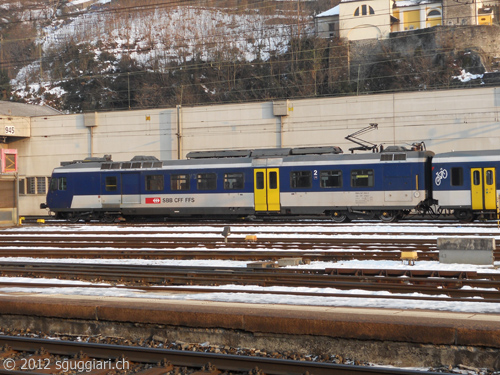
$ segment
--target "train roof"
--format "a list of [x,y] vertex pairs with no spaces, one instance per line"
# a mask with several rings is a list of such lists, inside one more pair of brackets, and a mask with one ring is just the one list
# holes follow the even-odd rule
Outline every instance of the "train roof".
[[189,159],[160,161],[156,157],[138,156],[129,161],[112,161],[109,156],[102,158],[90,158],[61,163],[62,166],[55,169],[56,173],[66,171],[71,172],[97,170],[128,170],[170,168],[174,167],[179,168],[221,166],[245,167],[267,165],[283,165],[295,163],[303,164],[313,162],[327,162],[348,163],[364,162],[372,164],[379,161],[386,162],[410,160],[424,160],[435,155],[430,151],[411,151],[399,148],[395,148],[376,153],[365,153],[347,154],[332,152],[314,153],[314,148],[305,148],[300,151],[292,151],[298,149],[265,149],[255,153],[237,157],[237,153],[230,153],[223,157],[221,153],[209,158],[208,153],[202,154],[197,152],[196,157]]
[[462,157],[464,157],[471,156],[469,157],[481,156],[495,156],[500,155],[500,150],[475,150],[473,151],[454,151],[443,153],[439,153],[435,155],[435,158]]

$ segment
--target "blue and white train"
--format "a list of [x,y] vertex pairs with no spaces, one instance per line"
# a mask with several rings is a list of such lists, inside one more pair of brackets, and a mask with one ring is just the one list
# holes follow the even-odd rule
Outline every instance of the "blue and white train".
[[151,157],[136,157],[130,161],[120,162],[93,158],[69,163],[54,169],[46,202],[40,206],[51,210],[57,217],[72,221],[95,220],[106,222],[143,217],[154,217],[163,219],[179,217],[198,217],[202,218],[317,215],[331,216],[334,221],[341,222],[357,218],[378,219],[389,222],[397,220],[414,210],[422,213],[441,207],[453,210],[458,219],[471,221],[479,215],[496,214],[496,181],[495,170],[500,167],[500,152],[480,152],[435,154],[419,145],[411,148],[391,146],[380,152],[360,154],[345,154],[337,147],[314,147],[308,148],[199,152],[189,153],[186,160],[160,161]]

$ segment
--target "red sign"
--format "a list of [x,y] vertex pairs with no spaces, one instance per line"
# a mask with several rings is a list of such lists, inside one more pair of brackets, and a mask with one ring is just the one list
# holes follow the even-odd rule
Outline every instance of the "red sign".
[[146,204],[160,204],[161,202],[161,198],[157,197],[153,197],[155,198],[146,198],[145,201]]
[[17,149],[0,149],[0,153],[1,173],[17,172]]

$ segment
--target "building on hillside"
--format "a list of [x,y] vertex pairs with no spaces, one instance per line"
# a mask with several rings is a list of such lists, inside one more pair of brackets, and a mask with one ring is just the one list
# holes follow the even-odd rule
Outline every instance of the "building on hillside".
[[315,28],[317,36],[330,39],[339,37],[339,10],[340,6],[338,4],[337,6],[319,14],[315,16]]
[[499,16],[500,0],[479,0],[471,2],[458,3],[454,0],[342,0],[339,5],[316,16],[315,21],[317,35],[326,38],[338,37],[348,40],[381,39],[388,38],[391,32],[400,32],[437,26],[472,25],[487,25],[498,24]]

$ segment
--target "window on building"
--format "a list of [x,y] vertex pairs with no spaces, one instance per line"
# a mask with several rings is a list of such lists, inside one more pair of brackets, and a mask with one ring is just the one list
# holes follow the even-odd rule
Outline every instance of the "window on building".
[[197,175],[197,189],[200,190],[215,190],[217,187],[216,174],[214,173],[203,173]]
[[26,179],[19,179],[19,193],[23,195],[26,194],[32,195],[41,194],[47,194],[47,177],[26,177]]
[[354,187],[373,187],[374,185],[374,171],[371,169],[362,169],[360,170],[352,170],[351,173],[351,186]]
[[291,174],[291,187],[294,188],[311,188],[312,186],[312,172],[310,171],[292,171]]
[[224,175],[224,189],[227,190],[232,190],[243,189],[244,185],[244,174],[242,173],[227,173],[225,174]]
[[26,179],[22,178],[20,178],[19,181],[19,194],[21,195],[25,195],[26,193]]
[[354,16],[358,16],[362,15],[364,16],[370,14],[368,15],[373,15],[375,14],[374,9],[370,6],[366,5],[362,5],[361,7],[356,8],[355,13],[354,11]]
[[326,171],[321,171],[320,174],[320,187],[323,188],[337,188],[342,187],[342,171],[338,170],[328,170]]
[[146,175],[146,191],[162,191],[164,188],[164,176],[162,175]]
[[170,186],[171,184],[171,190],[175,191],[178,190],[189,190],[190,188],[189,174],[172,174],[171,177],[171,181]]

